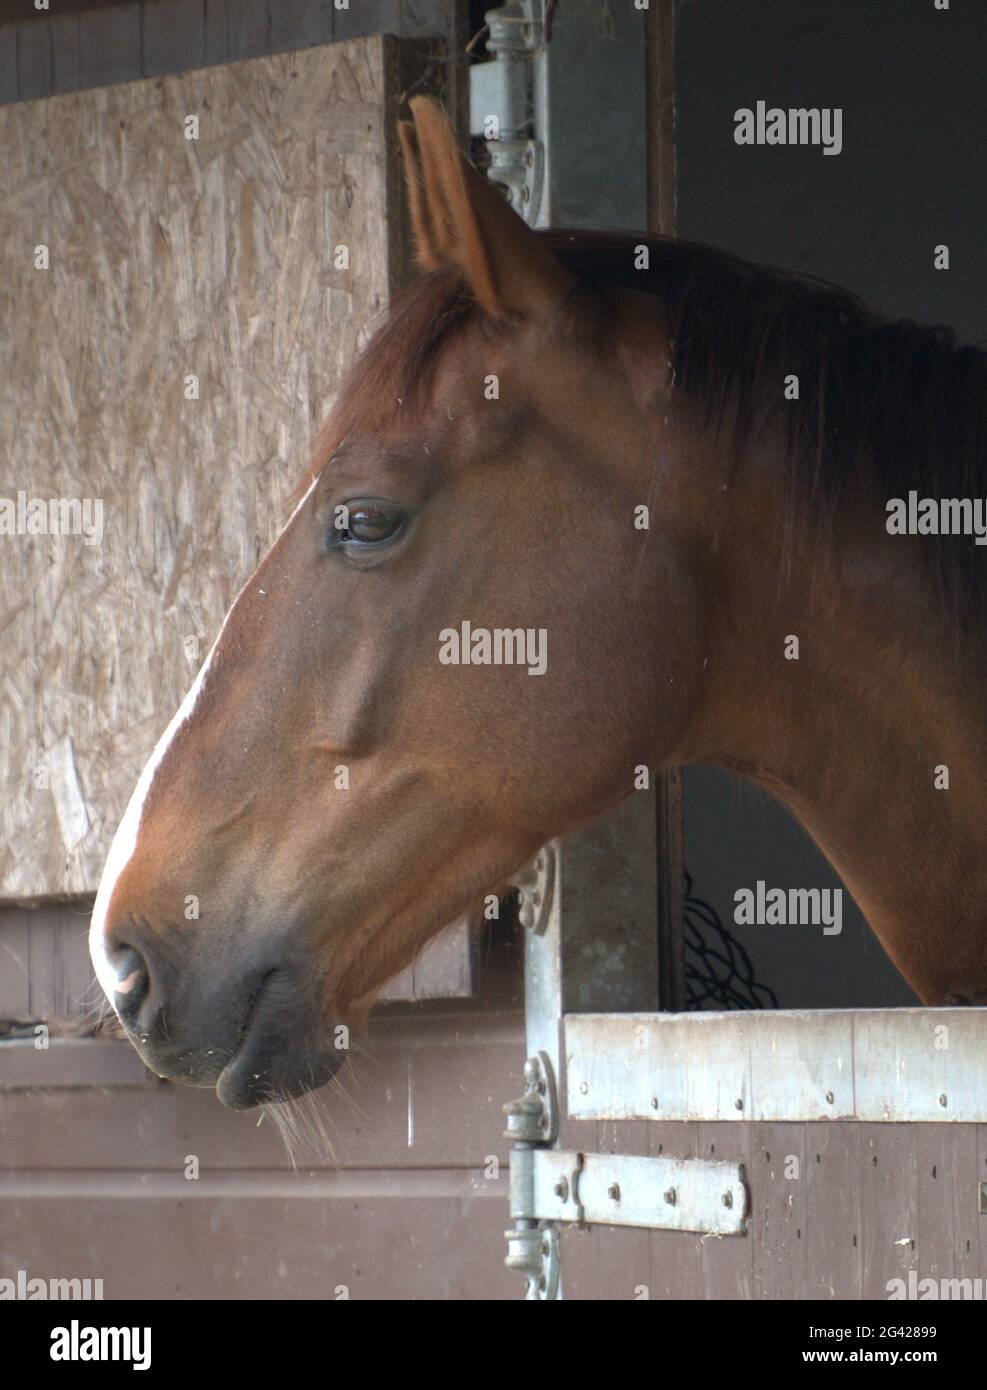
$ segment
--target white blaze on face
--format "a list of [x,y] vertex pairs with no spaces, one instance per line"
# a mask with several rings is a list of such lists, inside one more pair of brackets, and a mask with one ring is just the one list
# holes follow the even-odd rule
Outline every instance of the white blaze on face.
[[[102,873],[92,914],[89,936],[90,957],[99,983],[112,1005],[116,993],[128,993],[134,986],[140,972],[134,972],[121,982],[108,956],[106,948],[106,923],[113,892],[122,873],[135,851],[143,812],[156,772],[178,730],[192,716],[211,663],[228,621],[247,586],[245,585],[227,613],[218,635],[190,689],[153,751],[141,774],[113,840]],[[316,477],[298,504],[275,544],[279,542],[317,484]]]
[[116,992],[128,992],[134,982],[133,976],[120,983],[107,954],[105,944],[105,928],[110,901],[118,879],[135,851],[142,814],[156,771],[178,729],[192,714],[216,648],[214,643],[191,688],[157,744],[142,772],[112,842],[100,881],[92,916],[89,937],[90,955],[98,981],[112,1004]]

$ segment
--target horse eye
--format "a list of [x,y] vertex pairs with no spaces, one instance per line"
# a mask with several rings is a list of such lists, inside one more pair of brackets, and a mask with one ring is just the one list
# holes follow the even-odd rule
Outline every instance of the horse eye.
[[359,546],[375,545],[392,539],[401,530],[403,515],[399,510],[380,503],[360,502],[341,509],[335,537],[337,544],[354,543]]

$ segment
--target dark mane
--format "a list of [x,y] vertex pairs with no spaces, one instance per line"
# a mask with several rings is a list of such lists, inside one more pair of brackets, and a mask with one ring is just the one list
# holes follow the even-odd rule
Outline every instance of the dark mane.
[[[655,294],[664,303],[671,336],[674,382],[705,430],[730,430],[729,444],[738,460],[746,444],[769,429],[783,431],[789,474],[790,517],[809,504],[825,528],[833,520],[850,473],[868,467],[884,497],[963,498],[987,495],[987,356],[981,346],[959,346],[951,329],[883,318],[850,292],[814,277],[757,265],[698,243],[620,233],[549,231],[541,234],[580,281],[601,289],[611,284]],[[439,350],[477,307],[453,271],[439,270],[419,278],[397,296],[389,316],[348,379],[319,443],[320,465],[358,419],[384,426],[424,406]],[[928,537],[940,596],[948,611],[962,622],[984,611],[985,555],[969,536]],[[799,400],[784,400],[784,378],[798,376]],[[648,269],[635,268],[641,246],[648,247]]]

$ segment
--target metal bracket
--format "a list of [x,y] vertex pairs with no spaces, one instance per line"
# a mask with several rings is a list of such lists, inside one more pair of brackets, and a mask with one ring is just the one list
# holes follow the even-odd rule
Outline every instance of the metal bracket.
[[546,40],[546,9],[544,0],[508,0],[505,4],[486,13],[485,20],[489,27],[487,48],[495,52],[510,51],[522,53],[536,51]]
[[748,1201],[744,1166],[729,1162],[560,1151],[548,1147],[558,1138],[558,1103],[554,1076],[548,1054],[541,1053],[525,1062],[525,1091],[520,1098],[504,1106],[507,1123],[505,1137],[515,1141],[510,1156],[510,1202],[514,1228],[504,1233],[508,1245],[507,1266],[526,1274],[528,1300],[546,1300],[557,1298],[559,1277],[558,1223],[617,1225],[637,1228],[693,1231],[717,1236],[742,1235],[746,1230]]
[[748,1203],[744,1169],[740,1164],[697,1159],[588,1153],[529,1148],[511,1153],[511,1187],[512,1217],[530,1222],[570,1222],[578,1224],[622,1226],[658,1230],[679,1230],[721,1236],[745,1234]]
[[487,141],[491,160],[488,176],[491,180],[507,187],[510,204],[530,223],[534,222],[540,205],[544,178],[544,146],[538,139],[501,139],[494,141]]
[[503,1108],[507,1121],[504,1137],[525,1145],[553,1143],[558,1135],[558,1101],[553,1069],[546,1053],[542,1052],[526,1061],[524,1068],[525,1092],[519,1099],[505,1104]]
[[554,1301],[558,1295],[560,1268],[558,1229],[553,1225],[546,1226],[518,1221],[516,1229],[505,1232],[509,1250],[504,1262],[507,1267],[525,1275],[527,1279],[526,1301]]
[[534,859],[515,875],[514,882],[519,891],[518,915],[521,925],[537,935],[543,935],[549,922],[554,896],[554,887],[556,875],[556,851],[554,843],[548,843]]
[[544,180],[544,145],[532,132],[533,82],[530,59],[547,41],[545,0],[511,0],[485,14],[488,30],[486,46],[495,56],[493,60],[475,65],[470,69],[470,134],[483,137],[490,157],[489,178],[506,189],[511,206],[532,226],[537,222]]

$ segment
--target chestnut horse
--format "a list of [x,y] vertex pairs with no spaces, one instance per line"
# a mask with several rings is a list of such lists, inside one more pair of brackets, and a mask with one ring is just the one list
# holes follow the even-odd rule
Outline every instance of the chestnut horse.
[[941,330],[884,321],[838,288],[670,239],[531,231],[461,154],[439,107],[419,99],[401,133],[422,276],[406,290],[342,388],[294,515],[234,603],[205,665],[144,770],[111,848],[92,918],[91,947],[98,978],[143,1057],[162,1076],[215,1088],[235,1108],[321,1086],[341,1062],[340,1033],[440,927],[504,886],[544,842],[604,813],[634,791],[637,769],[714,761],[768,786],[798,815],[852,891],[890,955],[926,1003],[987,1000],[987,743],[983,551],[970,535],[895,534],[888,521],[892,498],[961,498],[987,491],[985,359]]

